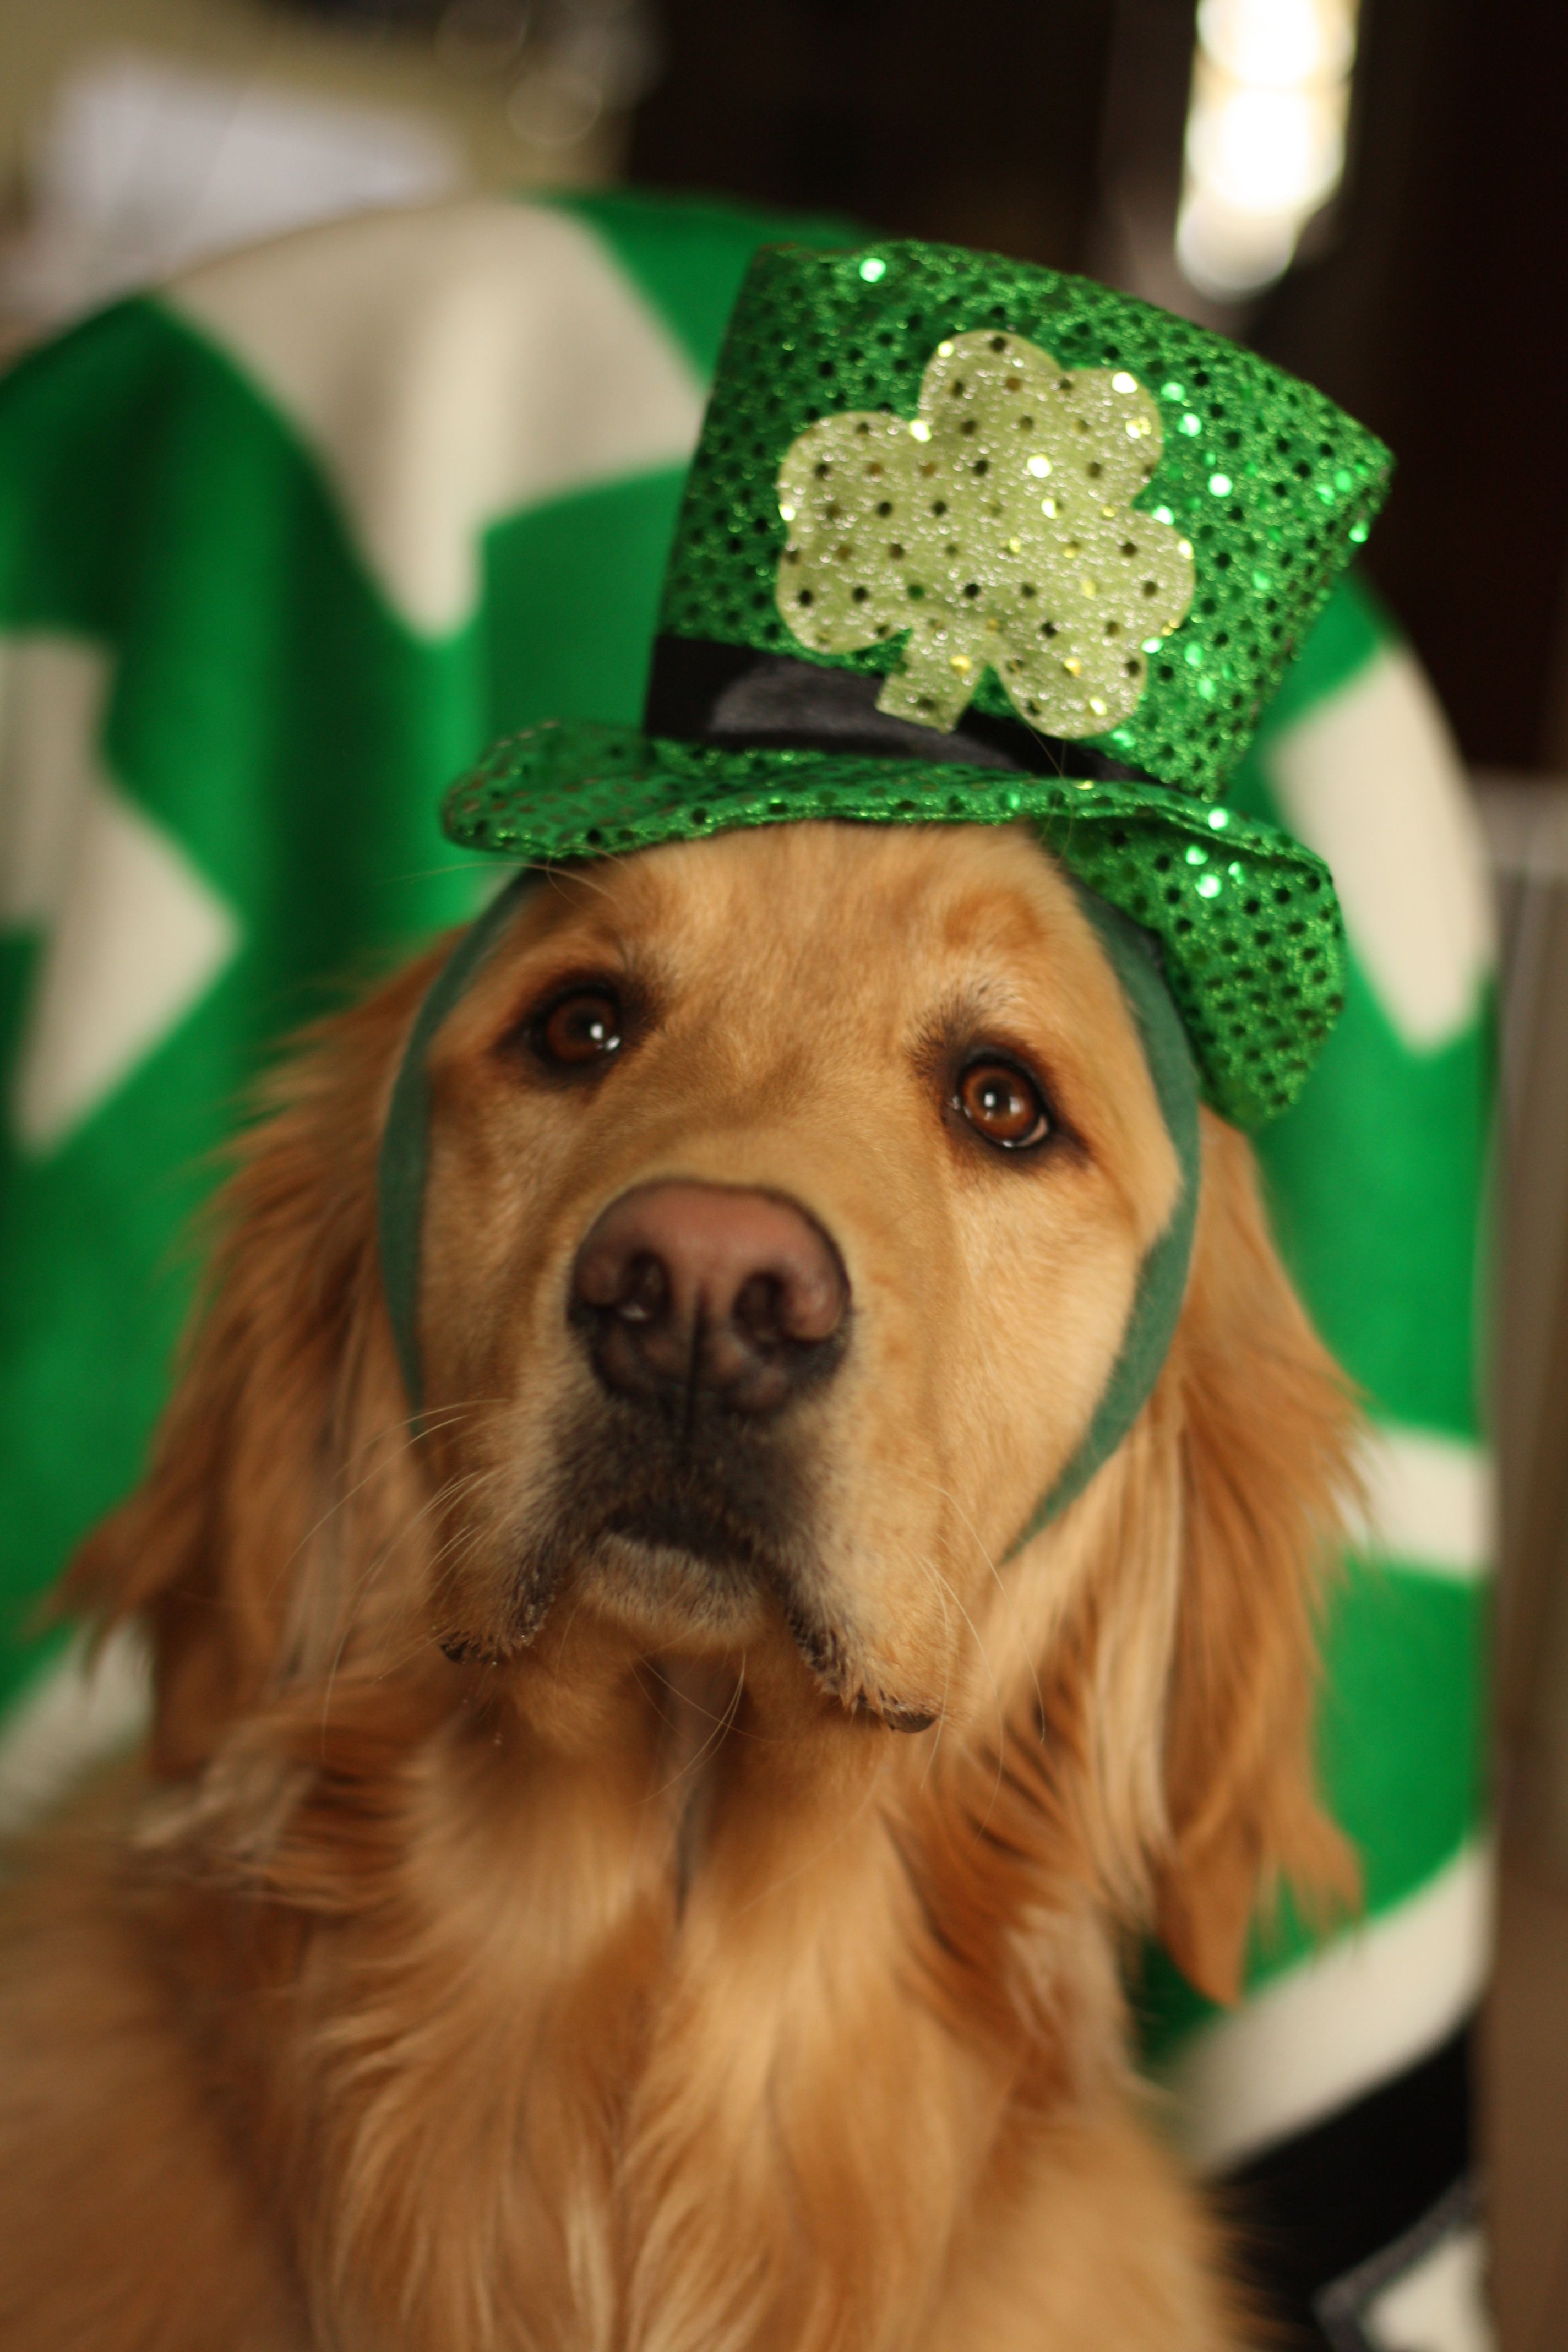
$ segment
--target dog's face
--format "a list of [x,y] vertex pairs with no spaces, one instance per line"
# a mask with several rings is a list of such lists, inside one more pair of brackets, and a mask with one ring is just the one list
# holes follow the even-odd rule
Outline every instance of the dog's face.
[[[426,1425],[412,1442],[377,1258],[375,1158],[394,1076],[440,951],[325,1025],[276,1085],[277,1110],[246,1141],[211,1297],[144,1484],[83,1548],[68,1590],[79,1606],[148,1615],[157,1661],[156,1772],[184,1784],[230,1859],[274,1853],[281,1812],[328,1766],[332,1790],[392,1776],[443,1726],[486,1744],[502,1715],[592,1758],[611,1725],[663,1756],[645,1661],[732,1697],[775,1760],[786,1748],[927,1785],[927,1895],[974,1998],[993,1927],[1040,1901],[1041,1870],[1160,1932],[1194,1980],[1221,1996],[1235,1986],[1259,1877],[1332,1885],[1344,1863],[1310,1795],[1311,1604],[1346,1474],[1351,1423],[1342,1385],[1303,1317],[1268,1238],[1246,1139],[1205,1113],[1197,1232],[1177,1331],[1144,1412],[1087,1490],[1034,1541],[1007,1555],[1081,1441],[1116,1360],[1145,1255],[1173,1213],[1181,1175],[1121,988],[1070,884],[1025,831],[796,824],[679,845],[540,883],[435,1039],[418,1325]],[[940,1717],[929,1746],[884,1738]]]
[[835,1695],[898,1726],[917,1726],[942,1710],[975,1597],[1079,1443],[1114,1362],[1145,1254],[1171,1215],[1181,1177],[1129,1011],[1099,940],[1061,871],[1023,832],[798,825],[673,846],[549,882],[532,895],[430,1055],[433,1105],[420,1329],[430,1433],[455,1513],[436,1620],[454,1654],[508,1655],[556,1608],[589,1605],[652,1646],[742,1650],[786,1635]]

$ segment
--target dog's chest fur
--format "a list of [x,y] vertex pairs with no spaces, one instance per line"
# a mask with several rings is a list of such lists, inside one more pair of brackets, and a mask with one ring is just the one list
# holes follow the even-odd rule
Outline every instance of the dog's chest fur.
[[[667,1660],[637,1671],[635,1738],[625,1723],[567,1758],[510,1727],[438,1738],[405,1788],[397,1832],[360,1863],[362,1905],[305,1954],[275,2073],[305,2091],[312,2211],[295,2214],[334,2345],[380,2348],[399,2315],[420,2314],[410,2343],[601,2352],[708,2352],[725,2307],[748,2347],[924,2344],[910,2325],[939,2300],[957,2237],[994,2174],[1017,2164],[1021,2143],[1002,2126],[1010,2100],[1059,2102],[1061,2038],[1102,2047],[1084,2013],[1115,1999],[1101,1937],[1047,1937],[1051,2027],[1026,2052],[1022,2007],[1011,2039],[944,2014],[925,1960],[948,1930],[927,1913],[885,1783],[888,1743],[867,1740],[859,1790],[847,1790],[842,1764],[785,1750],[743,1706],[733,1676]],[[341,1852],[323,1875],[353,1867]]]

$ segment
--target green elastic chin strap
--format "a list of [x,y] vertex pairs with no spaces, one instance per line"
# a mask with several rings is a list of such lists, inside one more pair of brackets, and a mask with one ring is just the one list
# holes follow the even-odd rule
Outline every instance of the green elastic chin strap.
[[430,1089],[426,1060],[431,1041],[476,977],[482,961],[539,880],[536,874],[524,870],[505,885],[460,938],[423,1000],[410,1033],[390,1098],[378,1156],[378,1229],[383,1286],[409,1407],[411,1429],[418,1435],[423,1418],[423,1378],[417,1335],[423,1216],[427,1171]]
[[[1153,1389],[1174,1334],[1185,1287],[1198,1205],[1200,1162],[1197,1076],[1185,1032],[1160,972],[1150,936],[1117,910],[1079,887],[1079,900],[1110,959],[1134,1015],[1160,1107],[1181,1167],[1182,1189],[1168,1223],[1145,1257],[1121,1349],[1082,1442],[1006,1554],[1010,1558],[1074,1500],[1121,1444]],[[423,1381],[416,1330],[430,1102],[426,1054],[433,1039],[539,877],[526,871],[506,885],[460,940],[426,996],[414,1023],[389,1101],[378,1163],[379,1238],[384,1288],[416,1435],[423,1425]]]
[[1174,1336],[1185,1291],[1199,1201],[1201,1157],[1198,1076],[1185,1030],[1159,969],[1153,939],[1115,908],[1078,885],[1079,901],[1100,938],[1133,1013],[1163,1118],[1178,1158],[1182,1187],[1168,1223],[1145,1256],[1117,1360],[1079,1447],[1005,1556],[1010,1559],[1077,1497],[1121,1443],[1152,1392]]

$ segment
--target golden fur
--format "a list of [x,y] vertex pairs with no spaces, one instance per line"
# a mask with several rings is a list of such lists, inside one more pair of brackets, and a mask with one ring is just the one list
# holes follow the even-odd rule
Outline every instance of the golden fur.
[[[1060,871],[1017,835],[800,825],[656,851],[536,892],[436,1042],[422,1320],[428,1430],[412,1442],[376,1266],[375,1138],[430,957],[320,1032],[244,1148],[211,1295],[145,1483],[84,1548],[68,1597],[106,1623],[139,1616],[156,1658],[156,1721],[144,1765],[45,1835],[12,1897],[0,1974],[0,2342],[27,2352],[1226,2352],[1243,2327],[1217,2234],[1152,2126],[1129,2066],[1122,1965],[1152,1927],[1201,1987],[1231,1995],[1254,1906],[1281,1872],[1310,1895],[1344,1885],[1344,1853],[1312,1797],[1308,1759],[1315,1574],[1345,1478],[1348,1407],[1272,1252],[1245,1141],[1205,1114],[1200,1232],[1178,1339],[1135,1430],[1075,1506],[1015,1558],[1007,1549],[1085,1429],[1180,1177],[1119,986]],[[596,1409],[593,1377],[561,1308],[573,1252],[606,1202],[664,1174],[765,1187],[805,1203],[843,1253],[856,1318],[841,1370],[791,1409],[803,1496],[765,1574],[718,1581],[674,1549],[561,1533],[560,1466]],[[1047,1078],[1068,1139],[1034,1165],[1008,1164],[943,1115],[942,1055],[970,1036],[1017,1052]],[[544,1083],[518,1043],[520,1019],[563,977],[609,971],[645,1008],[634,1048],[594,1087]]]

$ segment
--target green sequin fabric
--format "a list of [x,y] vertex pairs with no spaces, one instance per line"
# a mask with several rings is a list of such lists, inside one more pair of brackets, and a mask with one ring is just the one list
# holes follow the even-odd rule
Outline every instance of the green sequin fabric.
[[[756,256],[733,317],[685,496],[663,593],[662,635],[878,677],[880,709],[946,740],[946,758],[689,740],[582,722],[533,728],[500,744],[447,797],[445,828],[455,841],[532,865],[616,855],[737,827],[813,819],[898,824],[1026,823],[1082,883],[1155,935],[1211,1106],[1241,1128],[1260,1127],[1299,1095],[1341,1006],[1343,931],[1328,869],[1282,833],[1216,805],[1285,666],[1384,496],[1391,462],[1383,446],[1313,390],[1187,323],[1083,280],[959,248],[890,242],[844,253],[775,247]],[[966,764],[951,731],[969,709],[1090,748],[1132,773],[1112,782]]]
[[[963,248],[891,241],[865,249],[826,254],[780,246],[757,256],[736,307],[689,484],[666,583],[662,631],[886,675],[903,656],[898,635],[857,651],[816,648],[782,616],[777,586],[791,528],[780,515],[779,469],[793,444],[820,422],[853,411],[917,421],[925,375],[939,343],[967,336],[1019,338],[1048,352],[1063,369],[1131,375],[1160,425],[1160,459],[1131,506],[1191,542],[1195,586],[1187,619],[1150,661],[1147,688],[1131,715],[1090,738],[1113,757],[1167,783],[1212,797],[1241,754],[1292,653],[1384,498],[1392,462],[1384,446],[1310,387],[1196,327],[1086,280]],[[1005,687],[993,668],[977,684],[974,707],[990,716],[1015,715]]]
[[1282,1111],[1298,1094],[1342,1006],[1343,949],[1340,912],[1326,866],[1276,829],[1171,791],[1132,783],[1080,782],[952,765],[935,768],[805,750],[731,751],[585,725],[538,727],[504,740],[447,796],[443,823],[458,843],[531,865],[617,855],[737,828],[816,818],[879,823],[1028,823],[1083,883],[1156,936],[1211,1106],[1237,1125],[1254,1129]]

